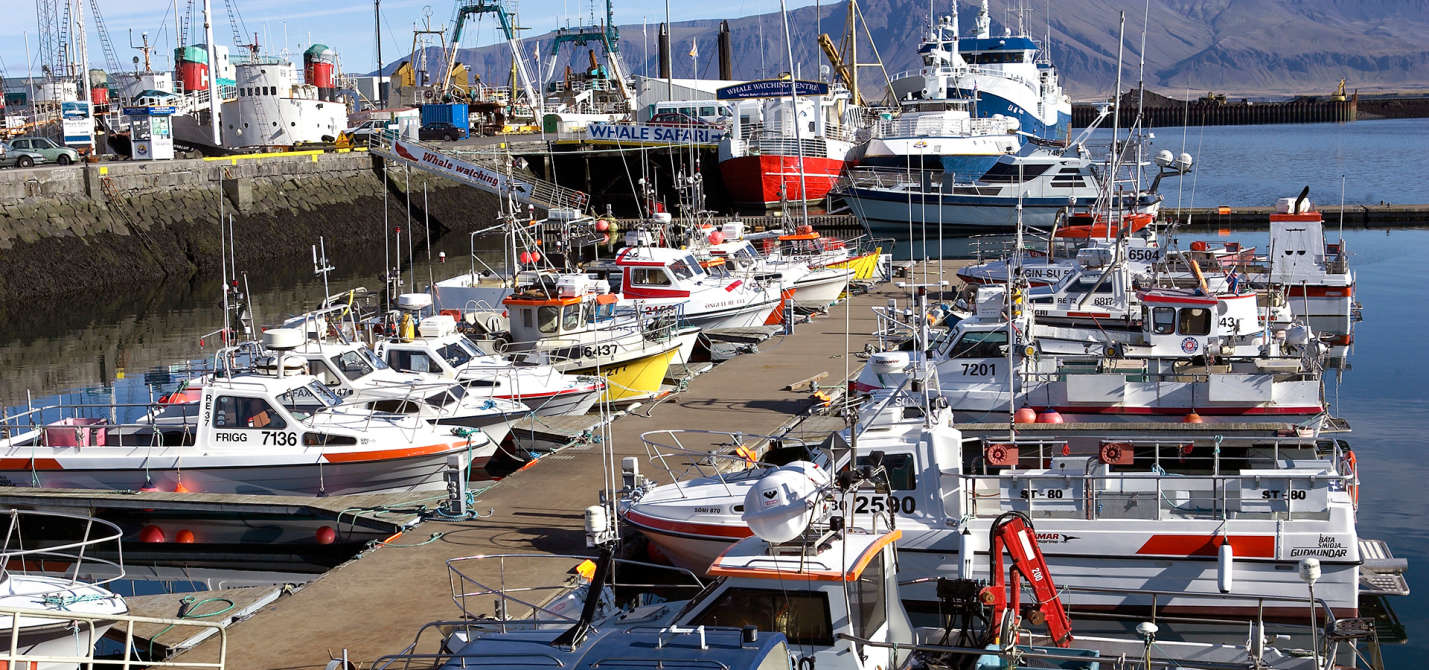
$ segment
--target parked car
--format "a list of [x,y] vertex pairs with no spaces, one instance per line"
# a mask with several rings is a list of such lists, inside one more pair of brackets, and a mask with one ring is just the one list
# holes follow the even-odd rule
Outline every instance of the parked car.
[[356,126],[344,129],[339,136],[346,136],[348,144],[357,145],[365,145],[370,143],[372,137],[386,130],[396,131],[398,125],[385,120],[368,120]]
[[17,167],[26,168],[46,162],[45,155],[27,150],[21,150],[8,143],[0,142],[0,167]]
[[421,126],[419,130],[419,140],[443,140],[454,141],[461,139],[462,131],[450,123],[446,122],[431,122]]
[[79,161],[79,153],[74,149],[59,144],[48,138],[31,136],[12,140],[10,144],[17,149],[43,155],[46,162],[53,162],[62,165],[69,165]]

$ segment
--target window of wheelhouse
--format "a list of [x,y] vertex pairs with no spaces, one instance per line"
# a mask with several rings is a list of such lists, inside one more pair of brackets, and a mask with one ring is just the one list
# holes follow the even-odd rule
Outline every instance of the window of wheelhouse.
[[440,372],[441,368],[424,352],[398,349],[388,351],[387,358],[388,364],[396,370],[404,372]]
[[650,286],[668,286],[672,283],[664,268],[630,268],[631,284]]
[[579,328],[582,321],[582,305],[578,303],[564,306],[561,326],[563,331],[571,331]]
[[286,428],[286,423],[282,416],[264,399],[238,396],[220,396],[215,403],[215,410],[212,427],[222,429],[264,429],[273,430]]
[[752,626],[764,631],[784,633],[792,645],[831,646],[834,642],[829,602],[826,594],[820,591],[778,590],[731,587],[720,594],[701,612],[690,621],[691,626],[716,626],[740,628]]
[[1155,307],[1152,311],[1152,326],[1153,334],[1162,335],[1173,334],[1175,331],[1176,309],[1168,307]]
[[1212,319],[1211,310],[1203,308],[1181,308],[1180,313],[1178,327],[1180,334],[1187,335],[1206,335],[1210,333]]
[[458,368],[470,361],[473,357],[470,352],[463,348],[459,342],[453,342],[439,348],[438,353],[454,368]]
[[543,334],[552,334],[556,333],[560,324],[561,306],[540,306],[537,310],[537,314],[536,318],[538,330]]
[[348,380],[357,380],[373,372],[374,366],[371,361],[353,349],[329,358],[333,364]]
[[994,331],[972,331],[966,332],[950,346],[949,358],[998,358],[1006,356],[1006,348],[1008,344],[1008,335],[1004,329]]
[[[882,462],[882,466],[887,477],[890,490],[903,491],[916,489],[916,475],[913,454],[884,454]],[[866,465],[873,466],[872,456],[858,456],[855,461],[856,466],[861,467]]]

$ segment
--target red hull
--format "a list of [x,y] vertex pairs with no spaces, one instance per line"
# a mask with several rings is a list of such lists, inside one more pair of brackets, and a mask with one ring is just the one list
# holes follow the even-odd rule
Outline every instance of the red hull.
[[801,181],[798,168],[799,160],[797,156],[762,155],[733,158],[720,163],[721,174],[726,188],[735,202],[745,204],[777,205],[781,199],[781,189],[787,202],[815,201],[823,199],[834,186],[845,164],[844,160],[819,157],[804,157],[805,173]]

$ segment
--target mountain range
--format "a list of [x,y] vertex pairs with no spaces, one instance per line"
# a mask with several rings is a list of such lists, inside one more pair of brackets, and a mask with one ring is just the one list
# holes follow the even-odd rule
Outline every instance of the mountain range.
[[[1068,92],[1075,99],[1109,98],[1116,78],[1119,13],[1125,12],[1124,88],[1136,85],[1143,23],[1147,23],[1145,76],[1147,88],[1178,98],[1213,91],[1239,96],[1328,94],[1343,76],[1351,89],[1374,91],[1429,88],[1429,44],[1420,37],[1429,32],[1429,2],[1422,0],[1159,0],[1150,5],[1125,0],[1047,0],[1023,12],[1026,31],[1046,46]],[[815,40],[820,31],[830,34],[837,45],[845,28],[848,4],[839,3],[797,8],[787,15],[794,65],[791,69],[779,12],[730,19],[734,78],[754,79],[792,70],[813,79],[827,63]],[[858,0],[867,31],[860,31],[860,62],[871,62],[875,53],[890,74],[918,68],[916,42],[927,31],[929,3],[924,0]],[[717,78],[717,20],[675,22],[672,31],[674,77]],[[657,23],[619,25],[621,58],[631,73],[658,76]],[[505,84],[511,61],[509,47],[504,43],[460,50],[457,59],[488,80]],[[992,35],[1001,35],[1008,25],[1017,31],[1017,12],[1012,4],[991,0]],[[580,70],[588,60],[584,48],[563,48],[555,64]],[[527,59],[538,49],[547,63],[553,32],[522,40]],[[957,4],[963,36],[969,34],[980,4],[966,0]],[[884,81],[876,67],[861,69],[861,89],[871,94]],[[932,7],[940,14],[951,14],[951,2],[940,0]],[[383,69],[389,73],[403,58]]]

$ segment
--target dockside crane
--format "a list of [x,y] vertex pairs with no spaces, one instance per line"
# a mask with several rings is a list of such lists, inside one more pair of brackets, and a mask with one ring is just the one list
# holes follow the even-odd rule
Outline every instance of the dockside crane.
[[635,96],[628,83],[625,68],[621,60],[619,50],[619,32],[613,21],[613,0],[605,0],[605,16],[602,25],[559,28],[549,50],[546,71],[543,75],[541,82],[549,81],[554,74],[560,47],[564,44],[583,46],[592,43],[599,43],[606,57],[610,78],[615,80],[623,98],[632,106]]
[[455,8],[454,25],[443,65],[443,73],[440,91],[444,95],[450,92],[452,74],[466,21],[472,15],[492,14],[496,15],[512,56],[527,103],[535,107],[541,105],[541,99],[534,88],[524,60],[517,30],[512,16],[499,0],[458,0]]

